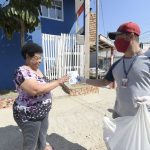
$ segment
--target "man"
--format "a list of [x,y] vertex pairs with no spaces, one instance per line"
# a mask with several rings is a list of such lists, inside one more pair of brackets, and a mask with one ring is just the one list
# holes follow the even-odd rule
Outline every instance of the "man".
[[104,79],[101,80],[97,79],[94,80],[90,79],[86,79],[86,83],[91,85],[98,86],[105,86],[115,81],[117,83],[116,94],[116,100],[114,108],[115,113],[113,113],[113,118],[115,118],[121,116],[132,116],[136,114],[138,108],[134,106],[136,100],[143,101],[149,99],[150,93],[150,59],[142,53],[139,45],[140,27],[135,23],[131,22],[127,22],[119,26],[119,27],[116,32],[112,32],[108,34],[109,38],[113,40],[114,40],[114,44],[117,50],[118,51],[124,53],[124,56],[113,64],[110,68]]

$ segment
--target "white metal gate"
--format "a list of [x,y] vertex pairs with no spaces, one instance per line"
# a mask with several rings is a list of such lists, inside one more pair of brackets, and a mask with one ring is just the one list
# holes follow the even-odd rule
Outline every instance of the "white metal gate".
[[46,34],[42,34],[42,44],[43,48],[44,66],[44,72],[47,77],[52,80],[52,79],[56,79],[66,74],[67,74],[68,71],[78,71],[79,75],[83,76],[84,74],[84,51],[84,45],[77,45],[76,39],[76,35],[65,34],[61,34],[61,36],[55,35]]

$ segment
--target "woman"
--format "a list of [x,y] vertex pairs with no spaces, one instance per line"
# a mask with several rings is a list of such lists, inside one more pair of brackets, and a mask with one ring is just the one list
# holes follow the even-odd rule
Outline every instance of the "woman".
[[14,118],[19,127],[21,128],[23,136],[23,150],[34,150],[38,147],[38,150],[53,150],[52,146],[46,143],[46,139],[48,126],[48,114],[50,110],[52,101],[50,91],[67,81],[68,81],[68,77],[64,76],[57,80],[50,82],[48,82],[48,81],[39,69],[39,64],[40,66],[43,50],[41,49],[43,48],[38,45],[34,43],[28,43],[23,46],[22,51],[22,55],[25,61],[25,64],[17,69],[14,76],[14,82],[16,86],[19,95],[18,96],[13,106],[13,112]]

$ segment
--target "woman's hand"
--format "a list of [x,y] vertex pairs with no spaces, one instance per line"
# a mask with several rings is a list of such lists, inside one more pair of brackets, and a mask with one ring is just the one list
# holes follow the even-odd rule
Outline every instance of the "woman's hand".
[[59,84],[62,85],[64,83],[69,81],[69,76],[66,75],[62,76],[62,77],[58,79]]

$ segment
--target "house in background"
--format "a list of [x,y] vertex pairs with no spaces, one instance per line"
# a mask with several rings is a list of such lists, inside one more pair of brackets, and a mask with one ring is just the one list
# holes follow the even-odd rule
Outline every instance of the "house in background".
[[143,53],[146,53],[144,54],[150,57],[150,42],[146,42],[144,43],[140,43],[140,47],[141,47]]
[[[72,28],[76,20],[76,17],[75,4],[78,0],[54,0],[54,2],[51,8],[47,8],[43,6],[42,7],[42,16],[40,16],[41,22],[40,26],[35,29],[37,30],[30,34],[28,32],[26,35],[26,41],[32,41],[37,43],[42,46],[42,34],[44,34],[59,35],[63,33],[67,33],[68,34]],[[0,31],[0,68],[1,72],[0,77],[0,90],[13,89],[15,88],[13,82],[13,78],[14,70],[19,66],[23,64],[23,60],[21,54],[20,35],[19,33],[15,33],[12,40],[7,40],[4,33],[2,29]],[[41,65],[41,70],[43,71],[44,69],[43,62]]]
[[140,46],[141,48],[144,52],[150,49],[150,42],[145,42],[147,43],[140,43]]

